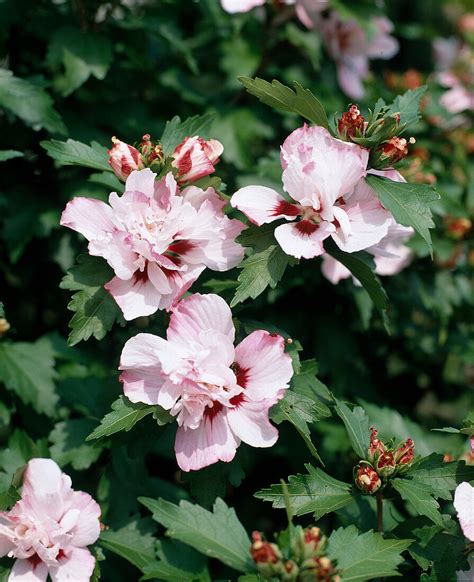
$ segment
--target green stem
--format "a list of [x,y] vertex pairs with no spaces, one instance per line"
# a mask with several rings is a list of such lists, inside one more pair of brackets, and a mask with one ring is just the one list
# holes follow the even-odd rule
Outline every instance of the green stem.
[[383,524],[383,496],[381,491],[376,492],[377,512],[377,524],[378,532],[382,535],[384,531]]

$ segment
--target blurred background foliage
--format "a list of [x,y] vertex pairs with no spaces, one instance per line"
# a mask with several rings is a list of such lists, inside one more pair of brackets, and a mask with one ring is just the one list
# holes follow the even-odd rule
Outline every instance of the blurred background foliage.
[[[236,78],[241,75],[300,82],[322,101],[329,115],[343,112],[351,101],[338,88],[335,65],[324,49],[317,30],[306,30],[294,17],[291,9],[274,2],[261,9],[238,15],[225,14],[217,0],[113,0],[107,3],[94,0],[0,0],[0,266],[0,298],[5,309],[0,346],[0,482],[7,490],[13,473],[30,456],[49,454],[72,475],[75,488],[88,490],[102,503],[104,523],[116,529],[139,513],[138,495],[194,500],[208,507],[217,495],[225,496],[248,529],[272,530],[284,524],[284,515],[252,497],[255,491],[301,469],[311,456],[292,427],[281,425],[281,438],[272,450],[240,449],[235,464],[220,464],[190,476],[178,473],[172,449],[175,426],[158,427],[149,416],[133,430],[96,446],[83,442],[121,392],[116,370],[123,342],[139,331],[163,332],[166,314],[136,320],[124,328],[117,326],[99,343],[94,338],[73,348],[67,347],[70,293],[59,288],[60,280],[86,246],[82,238],[59,227],[59,215],[68,200],[79,195],[104,199],[114,187],[110,174],[72,166],[58,167],[40,144],[41,140],[69,138],[109,146],[111,135],[134,145],[146,133],[159,138],[167,118],[216,112],[212,133],[226,147],[217,171],[231,195],[237,187],[256,182],[280,188],[279,145],[301,121],[295,115],[276,113],[245,92]],[[434,427],[459,426],[472,404],[474,361],[471,224],[474,199],[472,152],[474,139],[468,113],[457,119],[438,103],[443,89],[435,82],[432,43],[438,37],[460,36],[458,22],[469,2],[399,0],[387,2],[336,0],[334,7],[366,26],[368,15],[387,15],[394,23],[401,50],[391,61],[373,60],[364,98],[358,103],[363,111],[381,97],[390,102],[396,94],[426,82],[430,85],[415,135],[417,143],[401,172],[414,181],[436,183],[441,199],[435,207],[434,262],[418,239],[413,239],[414,262],[398,276],[383,279],[390,301],[391,336],[363,292],[347,280],[334,287],[322,277],[317,260],[305,261],[287,271],[280,286],[233,310],[240,322],[256,321],[277,326],[302,344],[301,358],[318,361],[318,376],[339,397],[366,404],[369,415],[383,435],[414,438],[418,453],[440,452],[459,457],[469,450],[465,438],[429,431]],[[341,421],[328,419],[316,424],[314,439],[331,475],[348,480],[354,462]],[[138,572],[114,556],[103,565],[104,579],[131,580]],[[192,288],[206,293],[233,276],[206,272]],[[363,506],[358,517],[343,510],[326,518],[325,527],[362,520]],[[364,516],[370,528],[373,511]],[[230,300],[232,288],[221,294]]]

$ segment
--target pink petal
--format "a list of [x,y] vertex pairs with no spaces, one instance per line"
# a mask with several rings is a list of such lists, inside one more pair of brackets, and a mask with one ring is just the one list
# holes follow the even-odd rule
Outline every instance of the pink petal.
[[167,211],[171,210],[171,200],[176,196],[178,192],[178,188],[176,180],[172,172],[168,172],[161,180],[155,182],[154,189],[154,198],[158,203],[159,206]]
[[241,370],[245,391],[246,399],[253,401],[276,398],[286,388],[293,374],[293,370],[290,356],[284,350],[284,340],[281,336],[258,329],[245,338],[235,349],[235,360]]
[[87,240],[91,240],[103,237],[107,233],[115,230],[115,225],[113,221],[113,211],[108,205],[100,200],[78,197],[68,203],[61,216],[60,224],[78,232],[82,234]]
[[73,491],[71,502],[71,507],[80,511],[78,519],[72,531],[73,535],[73,545],[79,547],[84,547],[92,544],[96,542],[100,534],[100,523],[101,509],[97,502],[87,493],[80,491]]
[[393,30],[393,25],[390,20],[384,17],[375,17],[372,21],[378,29],[378,31],[370,42],[367,49],[367,55],[372,58],[389,59],[393,57],[399,50],[399,44],[397,40],[388,34]]
[[464,482],[457,486],[454,496],[454,506],[457,512],[459,521],[464,534],[471,542],[474,541],[474,487],[467,482]]
[[363,98],[365,92],[363,84],[363,78],[358,71],[344,64],[338,64],[337,71],[338,81],[341,88],[344,93],[351,98],[357,100]]
[[59,560],[59,566],[51,566],[49,570],[52,582],[89,582],[95,566],[95,558],[88,549],[74,547],[68,551],[66,557]]
[[272,222],[281,218],[289,220],[294,220],[295,216],[300,215],[300,209],[295,205],[288,202],[279,194],[275,191],[267,187],[261,186],[248,186],[238,190],[231,198],[231,205],[236,208],[242,211],[251,221],[259,226],[263,224]]
[[230,429],[225,412],[218,412],[213,418],[205,417],[198,428],[192,429],[179,428],[176,435],[175,448],[176,456],[179,467],[184,471],[198,470],[215,463],[219,461],[230,462],[234,457],[240,441],[235,437]]
[[327,222],[321,222],[318,226],[308,221],[302,221],[297,223],[279,225],[275,230],[275,237],[283,250],[287,254],[299,258],[312,258],[320,255],[324,252],[323,241],[335,231],[334,225]]
[[239,406],[227,411],[227,416],[230,427],[235,435],[244,442],[254,447],[270,447],[274,445],[278,438],[278,430],[269,422],[268,415],[269,406],[258,402],[243,401]]
[[17,559],[15,562],[8,578],[8,582],[45,582],[48,575],[48,566],[43,562],[38,562],[28,559]]
[[214,294],[203,295],[199,294],[194,294],[180,302],[174,309],[167,332],[167,337],[169,341],[179,343],[186,345],[190,342],[199,341],[200,331],[213,330],[227,336],[233,343],[235,336],[235,331],[232,319],[232,314],[230,309],[226,302],[220,297]]
[[[372,199],[366,199],[347,204],[343,208],[348,219],[349,223],[349,231],[347,234],[343,232],[342,223],[336,230],[332,237],[341,250],[351,253],[365,249],[380,242],[388,233],[388,229],[392,221],[392,217],[390,213],[383,208],[377,198],[373,197]],[[336,215],[336,211],[341,209],[334,208],[336,219],[340,221],[341,217]]]
[[115,231],[106,238],[91,240],[88,246],[89,253],[94,256],[100,256],[104,258],[120,278],[125,279],[129,279],[137,269],[136,264],[138,256],[132,249],[128,243],[129,233],[121,231]]
[[141,316],[151,315],[163,306],[162,295],[151,282],[146,274],[141,273],[137,273],[130,280],[125,280],[115,277],[104,286],[110,292],[122,311],[124,318],[129,321]]
[[236,13],[247,12],[255,7],[264,5],[267,0],[221,0],[222,7],[226,12],[231,13]]
[[161,375],[162,370],[160,361],[158,351],[162,343],[167,341],[159,337],[151,334],[142,333],[130,339],[125,344],[121,356],[119,369],[123,371],[120,377],[125,395],[133,402],[143,402],[152,405],[157,404],[159,391],[164,381]]
[[225,200],[221,199],[215,190],[211,187],[204,191],[202,189],[195,186],[189,186],[181,191],[181,196],[185,202],[189,202],[197,211],[205,201],[210,202],[213,208],[215,213],[223,215],[223,210],[226,204]]
[[155,187],[155,182],[156,174],[152,172],[150,168],[145,169],[131,172],[126,181],[125,187],[125,191],[134,191],[143,193],[149,197],[151,197],[154,195]]
[[324,276],[333,284],[338,284],[342,280],[351,277],[351,272],[341,263],[328,254],[324,254],[322,258],[323,260],[321,267],[321,270]]

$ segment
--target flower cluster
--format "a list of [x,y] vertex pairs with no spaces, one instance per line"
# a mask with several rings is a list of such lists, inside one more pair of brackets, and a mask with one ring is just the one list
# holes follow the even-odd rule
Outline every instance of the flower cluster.
[[[342,251],[351,252],[365,250],[374,256],[378,274],[395,274],[408,263],[410,253],[403,243],[413,234],[413,230],[396,223],[392,215],[382,205],[373,190],[366,184],[364,177],[369,173],[383,176],[396,181],[406,181],[396,170],[367,170],[370,152],[365,148],[354,143],[334,138],[325,128],[304,126],[290,134],[281,148],[281,156],[283,188],[289,196],[290,201],[274,190],[264,186],[247,186],[238,190],[231,198],[232,206],[242,211],[257,226],[283,219],[287,222],[277,226],[274,232],[277,241],[285,253],[299,259],[323,256],[323,274],[333,283],[350,276],[350,272],[341,264],[324,252],[323,241],[330,236]],[[356,105],[351,107],[339,121],[339,132],[347,139],[353,139],[357,135],[363,135],[366,125]],[[393,163],[399,159],[398,152]]]
[[96,542],[100,533],[100,507],[89,494],[79,491],[74,491],[71,486],[71,479],[63,473],[53,460],[39,458],[30,460],[25,471],[21,498],[10,511],[0,513],[0,556],[8,556],[16,559],[8,580],[12,582],[28,581],[45,582],[49,574],[53,582],[63,582],[70,580],[76,582],[89,582],[95,566],[95,558],[86,547]]
[[290,582],[308,582],[312,581],[331,582],[339,582],[340,578],[334,565],[325,554],[327,542],[326,538],[318,527],[303,528],[299,526],[293,526],[289,544],[286,540],[286,537],[280,536],[278,544],[266,541],[260,532],[256,531],[252,533],[252,544],[250,550],[253,559],[260,574],[266,578],[273,578]]
[[396,475],[404,474],[410,467],[414,459],[414,444],[413,440],[409,438],[405,442],[401,442],[397,447],[393,447],[393,443],[383,443],[378,437],[378,431],[373,427],[371,427],[371,436],[366,458],[365,460],[361,460],[358,465],[354,468],[354,477],[357,487],[366,494],[375,494],[383,485],[387,479]]
[[235,331],[230,308],[222,298],[213,294],[205,295],[195,294],[183,300],[173,308],[166,339],[142,332],[125,343],[120,362],[121,376],[125,395],[132,401],[161,406],[175,416],[179,426],[176,437],[175,448],[178,465],[185,471],[196,470],[219,461],[231,462],[241,441],[255,447],[271,447],[276,441],[279,433],[270,423],[268,417],[269,408],[282,398],[293,373],[290,356],[284,352],[284,341],[281,336],[261,330],[254,331],[234,348]]
[[120,307],[126,320],[152,314],[159,309],[170,309],[196,280],[206,267],[216,271],[226,271],[236,266],[243,258],[243,247],[234,240],[245,227],[242,222],[225,217],[223,210],[225,204],[213,188],[203,190],[195,186],[188,186],[181,191],[171,171],[155,182],[156,174],[148,168],[134,171],[128,176],[122,197],[115,192],[110,194],[109,205],[98,200],[85,198],[76,198],[69,202],[61,217],[61,224],[79,232],[89,240],[89,254],[106,258],[116,275],[105,286]]

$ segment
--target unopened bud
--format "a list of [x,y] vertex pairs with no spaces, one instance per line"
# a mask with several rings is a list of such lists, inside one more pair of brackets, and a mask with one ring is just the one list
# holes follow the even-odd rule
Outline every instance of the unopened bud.
[[395,452],[394,457],[396,464],[400,467],[404,466],[406,467],[410,465],[413,461],[414,457],[414,442],[410,437],[406,442],[400,445]]
[[281,561],[282,555],[277,545],[263,540],[261,533],[255,530],[252,534],[252,544],[250,549],[251,555],[260,573],[265,576],[270,577],[280,571],[281,567]]
[[408,155],[408,149],[407,140],[404,138],[400,138],[395,136],[384,142],[378,146],[377,150],[380,160],[390,166],[400,161]]
[[144,167],[139,151],[132,146],[121,141],[114,136],[112,139],[113,146],[108,152],[109,158],[108,162],[115,174],[120,180],[125,181],[132,171],[143,169]]
[[368,458],[369,462],[374,463],[381,454],[385,453],[385,446],[378,437],[378,431],[374,427],[370,427],[371,433],[370,442],[368,450]]
[[464,217],[455,218],[451,216],[446,216],[444,220],[448,232],[453,238],[460,239],[464,238],[468,234],[472,227],[472,222],[468,218]]
[[376,463],[376,469],[378,474],[382,477],[388,477],[393,474],[396,468],[396,464],[394,458],[393,453],[388,451],[380,455]]
[[342,115],[338,122],[338,132],[341,139],[351,141],[353,137],[358,137],[362,136],[365,130],[365,119],[360,113],[358,106],[354,104],[344,113]]
[[381,480],[377,472],[372,466],[368,465],[358,466],[355,476],[355,482],[358,488],[365,493],[371,495],[376,493],[380,488],[382,484]]
[[295,561],[291,560],[288,560],[284,562],[281,576],[281,580],[287,582],[292,582],[298,580],[299,568]]

